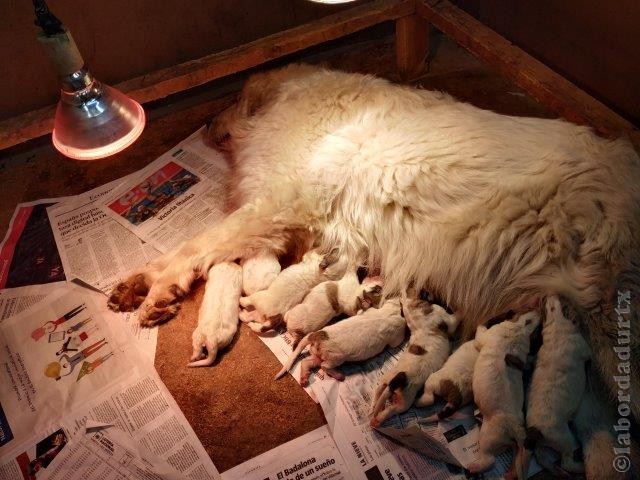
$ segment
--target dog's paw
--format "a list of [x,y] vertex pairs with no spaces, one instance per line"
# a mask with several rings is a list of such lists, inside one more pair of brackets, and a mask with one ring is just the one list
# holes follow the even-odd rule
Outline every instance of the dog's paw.
[[118,312],[125,312],[132,311],[139,307],[143,302],[150,289],[150,283],[144,274],[139,273],[131,276],[127,279],[116,286],[112,291],[108,299],[108,307],[112,310]]
[[175,316],[178,312],[180,308],[180,302],[187,293],[175,284],[167,288],[163,288],[156,285],[150,290],[140,309],[139,321],[142,326],[151,327],[166,322]]
[[190,361],[187,365],[189,367],[199,367],[210,366],[214,363],[217,356],[218,346],[218,340],[216,332],[211,331],[211,329],[198,325],[192,335],[192,341],[193,349]]

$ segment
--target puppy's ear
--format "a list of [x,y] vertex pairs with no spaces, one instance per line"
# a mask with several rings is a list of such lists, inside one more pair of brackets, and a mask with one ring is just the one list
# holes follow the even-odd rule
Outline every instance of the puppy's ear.
[[357,279],[358,277],[358,282],[361,284],[368,275],[369,272],[367,267],[365,266],[359,266],[356,271]]
[[339,249],[336,247],[329,252],[324,255],[319,265],[321,270],[323,270],[336,263],[339,259]]

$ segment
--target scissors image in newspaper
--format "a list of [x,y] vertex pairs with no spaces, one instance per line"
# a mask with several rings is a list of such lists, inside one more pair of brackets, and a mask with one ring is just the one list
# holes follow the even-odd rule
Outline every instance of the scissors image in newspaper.
[[86,309],[86,305],[83,304],[74,308],[56,320],[50,321],[45,322],[42,326],[37,328],[31,333],[31,336],[36,342],[46,334],[49,334],[53,332],[57,329],[59,325],[69,320],[78,314],[83,310]]
[[[98,330],[96,326],[85,330],[76,335],[69,336],[63,344],[62,348],[56,352],[56,356],[60,356],[64,353],[70,352],[74,352],[78,351],[79,347],[89,336],[89,335]],[[75,325],[66,331],[67,334],[71,334],[72,332],[76,331],[89,322],[92,318],[89,318]]]

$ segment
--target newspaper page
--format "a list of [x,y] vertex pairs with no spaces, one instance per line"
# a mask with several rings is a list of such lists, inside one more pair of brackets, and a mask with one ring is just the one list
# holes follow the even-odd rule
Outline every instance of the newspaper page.
[[133,444],[132,440],[120,431],[112,427],[87,429],[85,433],[71,439],[62,451],[49,464],[40,479],[45,480],[82,480],[96,478],[107,480],[180,480],[182,477],[163,461],[148,452],[143,452],[139,446]]
[[347,469],[326,425],[295,439],[222,473],[222,480],[347,480],[352,478]]
[[217,224],[224,215],[227,193],[228,167],[227,162],[222,154],[205,146],[202,141],[202,129],[201,129],[120,185],[100,201],[103,212],[132,232],[138,237],[164,253],[176,247],[185,240],[191,238],[206,229]]
[[[29,465],[43,452],[37,442],[50,443],[48,435],[61,429],[69,439],[84,430],[88,421],[116,426],[130,437],[135,444],[161,458],[184,478],[202,480],[219,478],[219,474],[179,408],[150,363],[142,361],[126,335],[115,335],[95,304],[97,294],[66,285],[64,293],[50,294],[46,303],[37,305],[17,316],[8,319],[0,325],[0,473],[19,471],[28,476]],[[33,432],[47,433],[35,439],[30,438]],[[6,478],[21,478],[10,475]]]
[[65,281],[53,283],[12,288],[0,290],[0,323],[6,319],[22,312],[45,299],[48,294],[66,285]]
[[109,183],[50,207],[47,210],[53,234],[66,276],[70,280],[77,278],[107,294],[117,282],[123,274],[143,265],[160,254],[158,250],[143,242],[131,232],[109,217],[101,210],[98,200],[106,195],[121,183],[133,176],[129,176]]
[[10,222],[8,230],[0,247],[0,289],[21,287],[29,285],[53,283],[65,280],[65,274],[46,211],[47,207],[59,202],[67,200],[71,197],[61,197],[18,204]]

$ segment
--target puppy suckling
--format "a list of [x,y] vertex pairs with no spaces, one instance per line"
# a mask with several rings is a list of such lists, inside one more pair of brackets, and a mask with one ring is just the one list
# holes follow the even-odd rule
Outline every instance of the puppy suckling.
[[[477,330],[475,339],[476,345],[480,350],[474,370],[472,383],[474,399],[482,414],[483,420],[480,431],[479,448],[479,457],[468,468],[471,473],[483,472],[493,467],[496,454],[510,447],[516,446],[518,450],[517,468],[521,464],[522,448],[525,438],[524,416],[523,412],[524,400],[523,369],[530,346],[530,338],[539,324],[539,316],[537,312],[529,312],[518,316],[514,321],[505,321],[487,329],[481,326]],[[522,478],[523,473],[517,470],[518,478]]]
[[242,261],[242,283],[243,291],[246,296],[252,295],[253,293],[267,289],[275,279],[281,271],[281,266],[275,254],[268,252],[262,252],[254,256]]
[[527,428],[523,471],[526,471],[532,452],[543,446],[549,447],[559,453],[561,458],[560,469],[573,473],[581,473],[584,467],[581,461],[577,461],[573,459],[574,443],[573,436],[568,424],[573,418],[585,391],[586,379],[586,363],[590,358],[590,350],[579,330],[578,321],[570,311],[565,317],[560,300],[556,295],[546,298],[545,312],[542,330],[542,345],[537,355],[527,402],[526,424]]
[[375,394],[372,413],[371,426],[376,427],[393,414],[402,413],[410,408],[418,392],[424,385],[427,377],[442,367],[450,353],[449,337],[457,327],[459,320],[454,314],[450,314],[442,307],[428,302],[419,298],[408,298],[402,302],[402,309],[411,333],[407,350],[402,354],[395,367],[384,376]]
[[435,401],[435,395],[445,399],[446,404],[440,412],[433,416],[426,419],[428,421],[445,418],[449,416],[461,407],[469,403],[473,400],[472,384],[474,367],[479,353],[474,340],[470,340],[458,347],[446,361],[442,368],[431,375],[427,378],[422,396],[415,401],[416,405],[420,407],[431,406]]
[[302,261],[283,270],[279,274],[266,290],[259,291],[240,299],[240,305],[248,312],[241,312],[240,319],[244,322],[248,323],[249,327],[256,332],[266,332],[282,323],[284,313],[302,301],[309,291],[315,286],[325,280],[333,280],[339,278],[344,274],[345,266],[333,252],[324,255],[316,250],[311,250],[304,255]]
[[235,263],[223,262],[210,267],[198,319],[198,324],[192,335],[193,348],[192,361],[187,365],[191,367],[210,366],[214,362],[218,351],[228,345],[237,331],[239,310],[238,303],[241,294],[242,282],[242,268]]
[[378,306],[382,289],[382,281],[372,279],[359,279],[356,270],[349,270],[339,281],[326,281],[314,287],[305,298],[303,302],[295,306],[284,314],[284,320],[287,326],[287,330],[294,339],[294,349],[299,340],[307,334],[319,330],[329,323],[331,319],[340,314],[351,316],[356,315],[359,311]]
[[297,358],[308,345],[310,356],[302,362],[300,384],[306,387],[312,369],[320,368],[328,375],[339,380],[343,380],[345,375],[334,369],[347,361],[362,361],[371,358],[380,353],[388,346],[393,348],[399,346],[404,339],[406,326],[405,320],[401,314],[399,301],[394,299],[386,302],[379,308],[371,308],[361,314],[350,317],[305,336],[299,343],[280,372],[275,376],[276,380],[290,370]]

